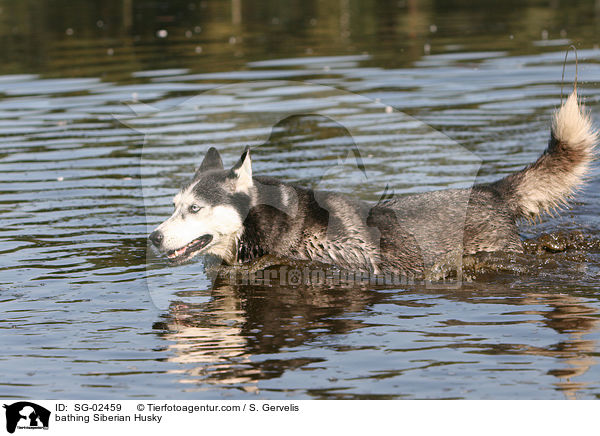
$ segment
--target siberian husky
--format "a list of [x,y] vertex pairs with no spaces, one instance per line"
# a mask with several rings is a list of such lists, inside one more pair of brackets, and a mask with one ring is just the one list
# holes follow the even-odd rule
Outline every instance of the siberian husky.
[[493,183],[477,184],[470,189],[451,189],[398,197],[372,204],[337,193],[313,190],[272,178],[253,175],[250,149],[246,148],[238,162],[230,169],[225,169],[218,151],[211,147],[190,183],[174,196],[174,213],[150,234],[149,240],[174,263],[182,263],[201,253],[217,256],[230,265],[246,263],[267,255],[323,263],[346,270],[363,271],[377,274],[388,272],[419,275],[438,260],[483,252],[505,251],[518,252],[524,249],[516,226],[522,218],[532,219],[564,206],[574,193],[583,183],[593,158],[598,135],[593,128],[590,117],[579,105],[575,90],[554,115],[548,147],[534,163]]

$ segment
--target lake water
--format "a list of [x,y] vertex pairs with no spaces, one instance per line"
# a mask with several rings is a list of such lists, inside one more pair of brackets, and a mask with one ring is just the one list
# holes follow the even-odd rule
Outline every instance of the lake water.
[[[424,398],[509,399],[600,398],[600,182],[597,169],[570,208],[535,225],[521,225],[523,238],[535,238],[524,255],[485,255],[462,286],[408,286],[399,288],[251,285],[213,285],[201,261],[173,268],[147,248],[146,234],[171,213],[171,198],[189,178],[209,146],[219,147],[226,165],[233,165],[246,145],[253,145],[254,172],[376,201],[388,187],[398,195],[493,180],[533,161],[545,147],[552,111],[560,104],[562,67],[567,45],[577,45],[579,89],[598,127],[600,123],[600,2],[529,1],[479,5],[469,2],[301,1],[285,5],[254,1],[107,1],[98,6],[56,0],[28,8],[28,2],[0,1],[0,253],[0,323],[3,351],[0,361],[0,396],[9,398],[134,399],[413,399]],[[570,88],[575,69],[572,59],[567,63],[565,91]],[[365,168],[361,170],[350,150],[358,150]]]

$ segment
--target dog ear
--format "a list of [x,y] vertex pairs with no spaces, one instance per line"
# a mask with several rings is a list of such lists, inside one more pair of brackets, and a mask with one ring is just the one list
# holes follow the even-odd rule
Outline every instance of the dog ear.
[[197,179],[204,172],[211,170],[222,170],[224,169],[221,157],[218,151],[213,147],[211,147],[206,154],[200,166],[196,172],[194,179]]
[[235,179],[235,187],[236,191],[246,191],[253,186],[252,171],[252,167],[250,153],[250,148],[251,147],[247,146],[244,151],[239,160],[230,171],[229,178]]

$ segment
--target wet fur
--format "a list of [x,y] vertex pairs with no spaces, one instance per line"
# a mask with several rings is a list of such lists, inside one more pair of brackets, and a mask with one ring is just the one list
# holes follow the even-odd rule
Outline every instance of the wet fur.
[[[584,180],[593,159],[598,136],[592,128],[589,116],[581,110],[575,91],[554,116],[548,148],[535,163],[494,183],[473,185],[472,189],[451,189],[395,198],[372,205],[337,193],[315,191],[267,177],[253,177],[249,149],[245,151],[240,160],[231,170],[224,170],[218,151],[211,147],[191,184],[182,192],[210,207],[227,206],[237,214],[241,224],[231,227],[231,233],[221,235],[203,253],[217,255],[230,264],[248,262],[266,255],[316,261],[346,269],[380,273],[391,272],[418,275],[440,266],[456,264],[464,255],[485,251],[522,251],[523,247],[518,232],[517,222],[523,218],[533,218],[564,205]],[[166,220],[158,229],[169,231]]]

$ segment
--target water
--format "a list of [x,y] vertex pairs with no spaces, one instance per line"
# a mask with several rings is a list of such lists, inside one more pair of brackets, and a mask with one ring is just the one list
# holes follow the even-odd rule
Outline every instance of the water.
[[[600,9],[586,2],[566,5],[531,1],[508,5],[382,4],[375,2],[302,2],[286,8],[260,2],[155,2],[114,0],[99,8],[57,0],[27,8],[27,2],[0,1],[0,218],[0,287],[2,343],[0,396],[18,398],[270,398],[274,399],[325,398],[598,398],[599,394],[600,184],[597,171],[569,210],[522,229],[523,238],[534,238],[522,256],[487,255],[476,259],[473,274],[459,289],[409,286],[399,288],[252,286],[212,285],[201,262],[173,268],[147,250],[146,232],[169,215],[171,196],[189,177],[210,145],[218,146],[227,165],[233,165],[245,145],[260,145],[254,152],[254,172],[377,201],[388,185],[397,194],[468,185],[475,175],[488,182],[532,162],[545,146],[551,113],[560,101],[560,80],[565,46],[574,42],[579,50],[579,85],[597,125],[600,106]],[[360,171],[348,149],[358,148],[366,171]],[[571,61],[565,76],[575,75]]]

